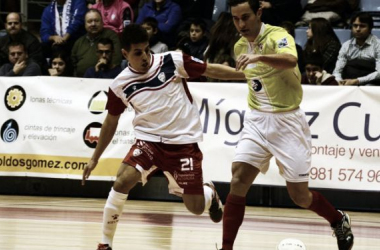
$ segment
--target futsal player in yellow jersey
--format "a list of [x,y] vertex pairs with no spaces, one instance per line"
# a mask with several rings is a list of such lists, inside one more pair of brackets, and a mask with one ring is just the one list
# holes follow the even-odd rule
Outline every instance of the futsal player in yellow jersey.
[[248,101],[251,111],[246,114],[243,129],[236,149],[236,153],[232,165],[232,176],[230,192],[227,196],[223,218],[223,250],[232,250],[235,239],[244,217],[246,195],[252,183],[260,172],[265,173],[269,166],[270,159],[274,156],[282,176],[286,181],[287,190],[294,203],[301,207],[313,211],[328,221],[334,231],[340,250],[348,250],[352,248],[354,237],[351,230],[350,219],[347,214],[334,208],[319,192],[309,190],[308,185],[311,162],[311,137],[309,127],[303,111],[299,108],[302,98],[301,77],[297,64],[297,54],[294,39],[282,28],[268,25],[261,22],[262,11],[259,0],[228,0],[235,26],[243,37],[235,44],[236,69],[244,71],[249,89]]

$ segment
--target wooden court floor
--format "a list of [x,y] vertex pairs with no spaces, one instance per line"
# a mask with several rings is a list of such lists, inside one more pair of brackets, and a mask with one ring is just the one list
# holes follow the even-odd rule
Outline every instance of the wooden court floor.
[[[106,199],[41,197],[20,196],[0,196],[0,250],[53,250],[57,249],[84,250],[94,250],[101,237],[102,210]],[[136,201],[127,201],[115,236],[114,250],[216,250],[215,243],[221,245],[222,223],[216,224],[210,221],[207,214],[200,216],[194,216],[187,212],[182,203],[168,202]],[[278,243],[285,238],[296,238],[302,240],[309,250],[329,250],[337,249],[336,242],[327,223],[309,211],[298,209],[247,207],[245,219],[237,238],[235,250],[275,250]],[[361,213],[348,211],[351,217],[355,239],[354,250],[380,250],[380,213]]]

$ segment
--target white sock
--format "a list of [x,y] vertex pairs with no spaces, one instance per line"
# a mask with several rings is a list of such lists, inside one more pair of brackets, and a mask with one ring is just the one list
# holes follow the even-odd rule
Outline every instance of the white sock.
[[117,225],[122,213],[124,205],[128,195],[114,191],[113,187],[110,192],[104,208],[103,217],[103,234],[102,243],[104,244],[108,244],[112,246],[113,239],[116,229]]
[[204,192],[205,204],[205,211],[208,211],[211,205],[213,196],[214,194],[214,190],[210,187],[206,185],[203,185]]

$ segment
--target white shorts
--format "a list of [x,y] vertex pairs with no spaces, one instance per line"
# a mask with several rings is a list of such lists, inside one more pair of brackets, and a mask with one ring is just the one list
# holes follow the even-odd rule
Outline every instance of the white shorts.
[[265,174],[269,167],[269,162],[273,155],[276,159],[276,162],[279,168],[281,176],[288,182],[307,182],[309,179],[309,173],[311,166],[311,133],[304,113],[300,108],[289,112],[273,113],[269,113],[253,110],[246,114],[244,122],[244,126],[236,149],[236,153],[233,162],[244,162],[258,168],[261,172]]

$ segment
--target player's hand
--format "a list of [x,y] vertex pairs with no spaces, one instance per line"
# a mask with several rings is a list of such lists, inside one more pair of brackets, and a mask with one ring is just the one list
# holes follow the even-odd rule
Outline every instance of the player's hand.
[[243,54],[239,56],[236,61],[236,70],[244,70],[246,68],[248,64],[255,63],[259,61],[259,55],[249,54]]
[[98,162],[96,161],[91,159],[85,167],[83,172],[82,179],[82,185],[85,185],[85,181],[88,179],[91,173],[95,168]]

